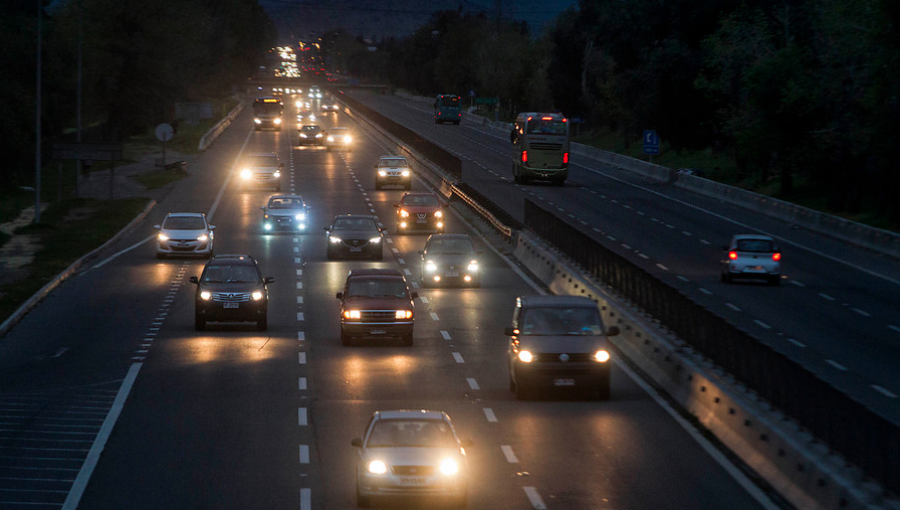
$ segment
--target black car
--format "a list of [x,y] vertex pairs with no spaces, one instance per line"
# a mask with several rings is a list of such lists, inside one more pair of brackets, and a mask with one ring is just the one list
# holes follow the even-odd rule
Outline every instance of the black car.
[[320,146],[324,145],[325,134],[320,125],[311,124],[309,125],[303,125],[298,131],[298,145],[315,145]]
[[335,216],[331,226],[324,228],[327,233],[326,252],[328,260],[333,260],[339,257],[362,257],[380,261],[383,257],[382,238],[382,229],[378,225],[375,217],[370,215],[358,215],[349,214]]
[[256,260],[252,256],[230,254],[214,256],[207,263],[200,277],[190,276],[190,282],[197,285],[195,297],[195,329],[199,331],[205,330],[207,322],[255,322],[259,331],[267,330],[267,309],[268,299],[267,284],[275,282],[273,277],[263,277]]
[[421,282],[423,287],[429,287],[435,285],[448,285],[455,284],[476,287],[480,286],[481,278],[481,271],[477,258],[480,252],[476,250],[471,238],[466,234],[433,234],[427,239],[424,251],[419,252],[422,256],[421,269]]

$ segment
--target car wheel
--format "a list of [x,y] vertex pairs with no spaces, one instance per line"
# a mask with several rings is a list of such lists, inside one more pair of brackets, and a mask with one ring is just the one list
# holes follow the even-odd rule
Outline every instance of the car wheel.
[[195,313],[195,330],[198,331],[204,331],[206,328],[206,320],[201,317],[203,316],[197,315]]
[[264,313],[258,317],[257,322],[257,330],[260,331],[266,331],[267,329],[267,313]]

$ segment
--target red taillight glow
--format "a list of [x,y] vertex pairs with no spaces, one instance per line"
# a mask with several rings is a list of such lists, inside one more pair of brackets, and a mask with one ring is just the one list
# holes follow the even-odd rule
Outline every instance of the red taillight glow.
[[781,255],[779,252],[775,252],[772,256],[773,261],[780,261],[781,259]]
[[547,117],[542,117],[541,121],[542,120],[545,121],[549,121],[553,120],[551,116],[550,118],[549,116]]
[[522,161],[523,163],[527,163],[527,151],[523,151],[522,154]]
[[729,251],[728,255],[729,259],[733,260],[737,260],[738,256],[737,252],[735,251]]
[[564,164],[568,164],[569,160],[569,154],[570,153],[566,152],[563,157],[563,162]]

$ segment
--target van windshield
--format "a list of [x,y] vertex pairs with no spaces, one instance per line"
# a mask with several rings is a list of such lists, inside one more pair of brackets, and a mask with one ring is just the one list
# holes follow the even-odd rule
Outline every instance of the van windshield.
[[520,320],[519,327],[523,335],[599,335],[603,334],[602,322],[598,311],[591,308],[563,308],[550,307],[546,308],[531,308],[525,310]]

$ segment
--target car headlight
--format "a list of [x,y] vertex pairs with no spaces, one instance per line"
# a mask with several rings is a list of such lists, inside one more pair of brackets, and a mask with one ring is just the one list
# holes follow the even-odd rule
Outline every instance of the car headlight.
[[436,211],[434,214],[435,217],[438,218],[442,218],[443,215],[441,211]]
[[341,242],[342,241],[341,238],[333,236],[331,236],[330,238],[329,236],[329,241],[333,244],[337,244]]
[[260,291],[255,291],[251,293],[251,296],[254,301],[258,301],[262,299],[263,299],[264,294]]
[[305,220],[306,215],[304,214],[306,213],[302,213],[295,215],[295,219],[298,220]]
[[334,140],[333,136],[329,135],[327,138],[327,141],[331,142],[335,141]]
[[413,312],[409,310],[397,310],[395,313],[395,318],[398,319],[411,319],[413,315]]
[[374,238],[370,238],[369,241],[370,243],[377,244],[381,242],[381,237],[372,237]]
[[348,143],[348,144],[352,142],[352,137],[348,135],[343,138],[344,143]]
[[436,264],[432,261],[427,261],[426,264],[426,271],[431,272],[437,271],[436,270]]
[[302,103],[301,101],[297,101],[295,104],[295,105],[298,109],[301,108],[302,108]]
[[410,172],[408,171],[404,171],[401,173],[402,177],[408,177],[410,176]]
[[257,118],[254,118],[254,122],[257,124],[261,124],[262,123],[261,119]]
[[387,176],[387,172],[383,170],[379,170],[378,173],[378,175],[383,177],[386,176]]
[[275,118],[273,122],[277,125],[281,124],[282,120],[281,118]]
[[369,472],[373,474],[385,474],[387,470],[385,463],[379,460],[374,460],[369,463],[368,468]]
[[594,360],[603,363],[607,362],[610,358],[610,354],[605,350],[599,350],[593,356]]
[[316,135],[316,138],[321,138],[324,136],[320,133]]
[[277,170],[274,173],[274,177],[279,178],[281,176],[281,172]]
[[273,228],[271,223],[266,222],[264,225],[264,229],[267,230],[271,230]]
[[201,291],[200,294],[201,299],[204,300],[210,300],[211,298],[211,292],[207,291]]
[[208,235],[204,234],[201,235],[196,239],[201,242],[205,242],[209,239]]
[[306,139],[307,137],[308,136],[304,133],[299,134],[300,138],[302,138]]
[[310,121],[315,121],[316,119],[316,115],[314,114],[310,114],[308,118],[309,118]]
[[170,239],[169,236],[166,235],[162,233],[159,233],[158,236],[158,240],[161,241],[167,241]]
[[404,218],[405,218],[409,216],[409,214],[406,210],[402,210],[401,208],[400,212],[400,216]]
[[534,357],[532,353],[527,350],[523,350],[518,353],[518,357],[520,361],[527,363],[528,363],[532,362]]
[[246,180],[246,179],[250,179],[252,175],[251,171],[248,169],[243,169],[241,172],[241,177]]
[[478,271],[478,262],[474,260],[470,261],[467,267],[467,270],[473,272]]
[[440,464],[440,472],[444,475],[454,475],[458,473],[459,469],[458,463],[453,459],[443,459]]
[[344,318],[347,319],[359,319],[361,318],[361,314],[359,310],[348,310],[344,312]]

